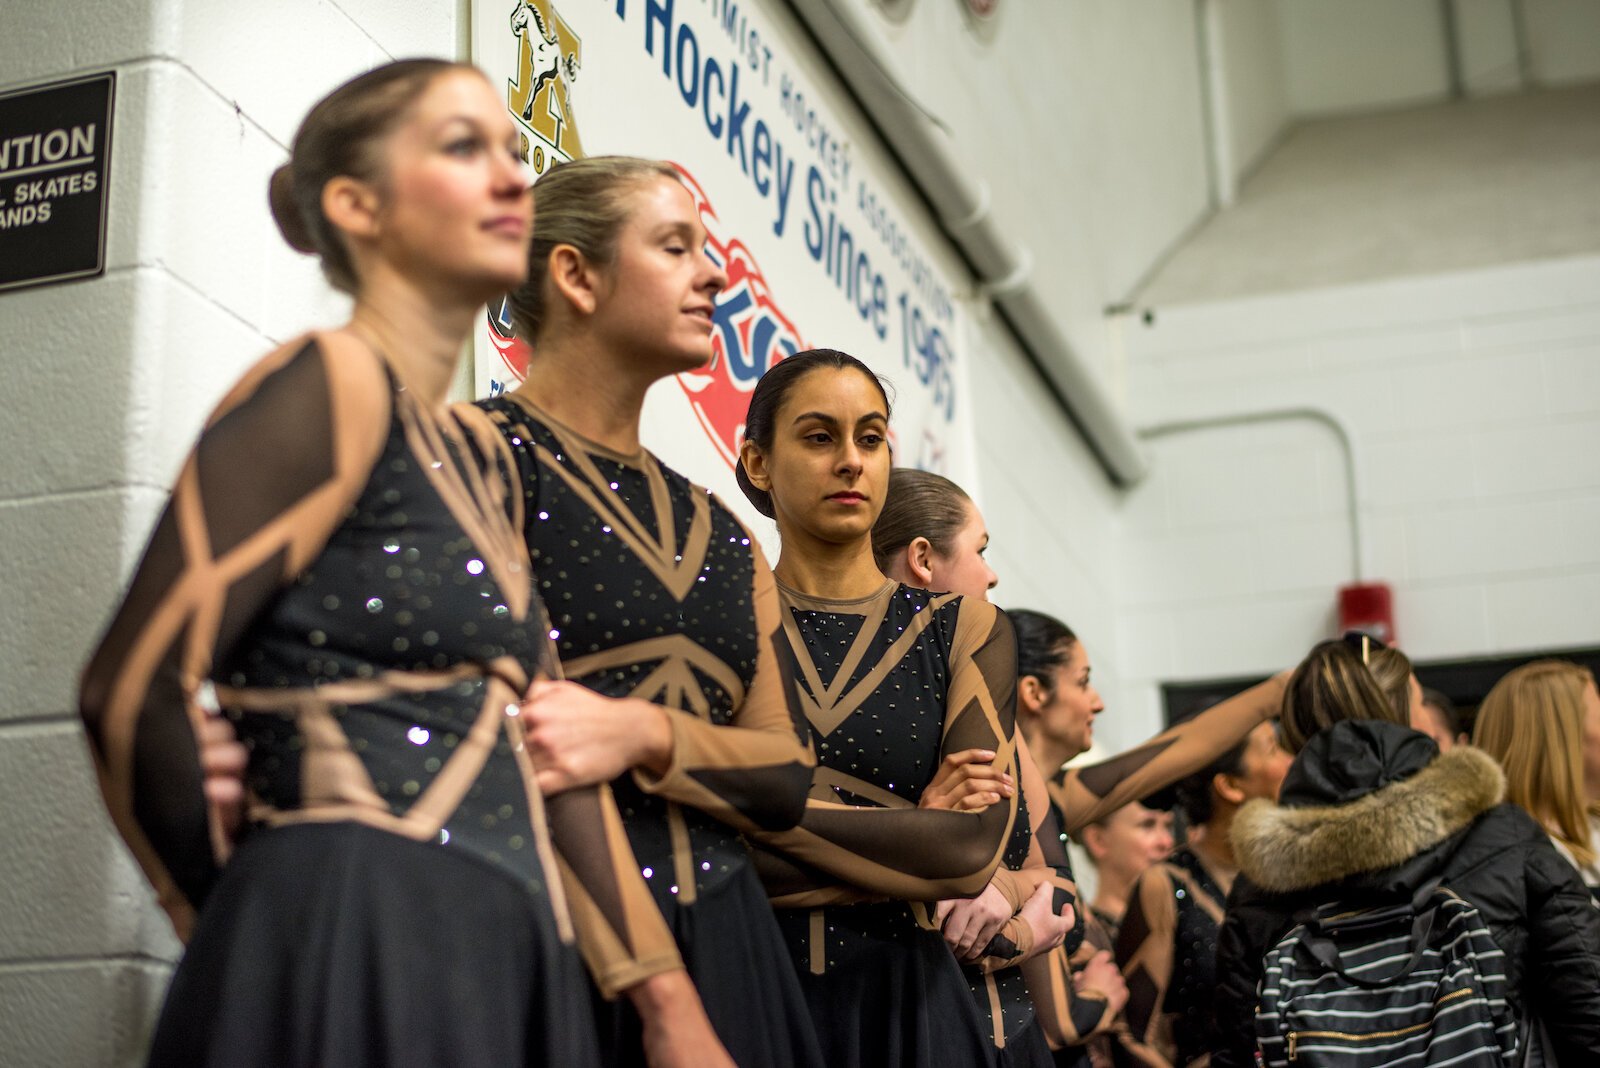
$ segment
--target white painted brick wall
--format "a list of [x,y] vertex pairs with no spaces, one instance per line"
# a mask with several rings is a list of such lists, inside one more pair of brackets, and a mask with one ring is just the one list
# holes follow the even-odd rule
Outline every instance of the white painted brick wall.
[[1058,616],[1081,635],[1095,665],[1096,681],[1113,707],[1121,696],[1116,674],[1118,634],[1114,618],[1116,494],[1076,434],[1060,416],[1035,372],[992,325],[975,341],[984,361],[982,372],[972,376],[979,477],[976,494],[992,537],[988,557],[1000,580],[990,597],[1004,608],[1030,608]]
[[178,944],[104,812],[75,710],[76,679],[206,411],[246,365],[295,332],[342,319],[348,304],[329,294],[313,263],[284,247],[266,210],[266,182],[306,106],[336,83],[390,56],[456,53],[462,4],[445,0],[399,6],[367,0],[296,0],[264,5],[69,0],[8,10],[0,38],[0,90],[106,69],[118,70],[109,200],[108,269],[100,279],[0,295],[0,332],[8,358],[6,418],[0,421],[0,450],[16,460],[0,469],[0,556],[7,560],[6,611],[0,614],[0,993],[0,1064],[10,1068],[139,1064]]
[[[1600,643],[1600,258],[1584,258],[1156,311],[1155,324],[1127,328],[1135,418],[1138,423],[1293,405],[1318,405],[1349,425],[1363,482],[1362,511],[1369,576],[1394,585],[1399,636],[1409,652],[1423,660]],[[1334,626],[1335,589],[1352,577],[1343,505],[1342,465],[1330,434],[1314,424],[1274,424],[1161,438],[1151,444],[1155,474],[1123,502],[1120,608],[1122,671],[1130,687],[1151,693],[1159,680],[1244,674],[1289,665]]]

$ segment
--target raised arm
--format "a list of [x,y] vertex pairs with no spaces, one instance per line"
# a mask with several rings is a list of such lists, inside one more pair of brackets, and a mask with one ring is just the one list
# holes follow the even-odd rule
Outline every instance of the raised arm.
[[[911,901],[925,901],[976,894],[988,882],[1003,854],[1016,808],[1016,795],[979,813],[918,809],[897,796],[835,772],[819,771],[800,826],[790,831],[757,833],[753,838],[778,853],[796,881],[807,871],[816,871],[852,889],[829,885],[783,890],[768,882],[776,905],[801,908],[871,895]],[[1015,635],[1007,618],[988,603],[968,600],[960,604],[950,659],[950,676],[940,758],[969,748],[995,751],[997,767],[1013,768],[1016,667]],[[847,790],[899,807],[852,806],[816,798],[836,783]],[[760,864],[764,877],[772,875],[774,865]]]
[[155,888],[180,937],[187,938],[195,914],[229,846],[207,811],[197,750],[197,732],[205,715],[196,696],[216,663],[226,658],[252,621],[278,590],[315,558],[362,489],[385,439],[390,393],[381,364],[358,343],[338,334],[286,344],[256,365],[220,403],[187,460],[124,597],[83,676],[80,704],[110,815]]
[[1283,701],[1284,677],[1276,675],[1163,732],[1136,747],[1097,764],[1064,769],[1052,777],[1048,788],[1064,816],[1066,832],[1075,835],[1088,825],[1132,801],[1137,801],[1203,768],[1243,740],[1257,725],[1278,715]]

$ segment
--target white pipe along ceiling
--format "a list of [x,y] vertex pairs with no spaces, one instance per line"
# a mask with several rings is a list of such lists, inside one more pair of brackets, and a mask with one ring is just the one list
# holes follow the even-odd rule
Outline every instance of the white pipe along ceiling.
[[789,0],[789,5],[808,28],[899,161],[908,179],[928,201],[942,230],[958,248],[978,277],[977,292],[992,303],[1051,387],[1056,400],[1086,440],[1110,480],[1129,487],[1144,478],[1149,466],[1135,435],[1099,378],[1071,345],[1031,278],[1032,258],[1027,249],[1004,233],[992,213],[988,185],[971,177],[947,132],[907,93],[862,17],[864,9],[843,0]]

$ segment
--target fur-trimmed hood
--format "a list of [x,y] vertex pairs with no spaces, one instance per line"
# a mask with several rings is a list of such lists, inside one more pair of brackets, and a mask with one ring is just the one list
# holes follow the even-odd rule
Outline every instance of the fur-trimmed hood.
[[[1423,738],[1396,725],[1341,723],[1311,739],[1285,783],[1282,805],[1259,799],[1243,806],[1232,823],[1231,838],[1240,869],[1253,883],[1271,892],[1298,891],[1399,867],[1463,830],[1505,798],[1505,777],[1496,762],[1484,752],[1463,745],[1433,758],[1413,740]],[[1369,780],[1371,789],[1361,790],[1361,779]]]

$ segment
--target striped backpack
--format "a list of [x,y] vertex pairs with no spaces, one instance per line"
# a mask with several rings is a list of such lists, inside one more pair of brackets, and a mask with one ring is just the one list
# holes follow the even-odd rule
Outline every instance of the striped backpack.
[[1402,1068],[1451,1065],[1457,1068],[1510,1068],[1517,1061],[1518,1025],[1507,1001],[1504,957],[1474,907],[1435,882],[1422,886],[1411,902],[1351,910],[1336,904],[1324,906],[1290,932],[1267,954],[1255,1021],[1259,1064],[1280,1068],[1352,1068],[1379,1065]]

